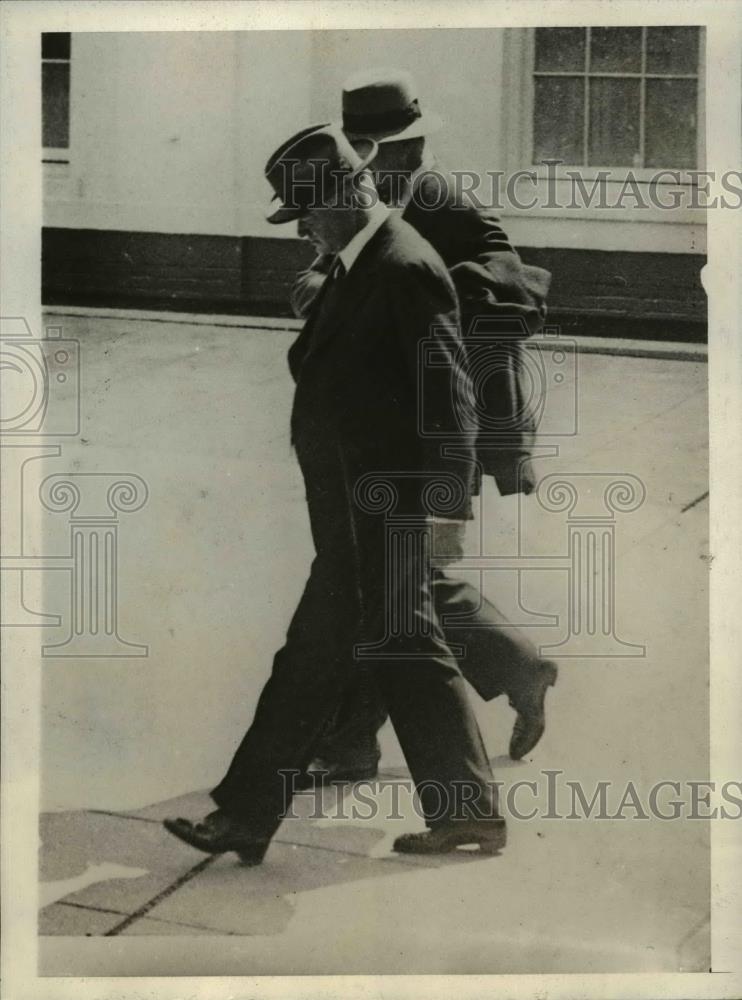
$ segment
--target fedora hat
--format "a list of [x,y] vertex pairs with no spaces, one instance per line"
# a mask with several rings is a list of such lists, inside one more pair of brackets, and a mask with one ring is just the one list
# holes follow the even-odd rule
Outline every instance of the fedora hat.
[[270,157],[265,168],[265,176],[274,191],[273,201],[280,200],[282,205],[267,216],[267,222],[278,224],[296,220],[309,209],[335,204],[342,193],[345,182],[365,169],[376,155],[378,147],[375,141],[365,138],[353,145],[338,126],[327,123],[303,129],[284,142]]
[[392,69],[371,69],[354,74],[346,80],[342,90],[342,129],[354,143],[361,138],[371,138],[380,143],[423,137],[431,134],[441,128],[442,122],[439,116],[431,113],[423,114],[419,106],[415,84],[412,76],[408,71]]

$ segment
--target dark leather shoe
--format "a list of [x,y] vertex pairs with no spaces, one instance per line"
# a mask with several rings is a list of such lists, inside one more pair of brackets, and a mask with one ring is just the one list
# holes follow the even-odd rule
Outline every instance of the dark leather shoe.
[[191,846],[206,853],[219,854],[231,851],[237,852],[244,865],[253,866],[261,863],[269,845],[269,841],[256,839],[239,821],[218,809],[207,815],[201,822],[195,824],[184,818],[164,819],[163,825],[170,833]]
[[509,747],[509,754],[512,760],[519,760],[534,748],[542,736],[545,729],[545,698],[548,687],[555,684],[558,672],[556,665],[550,661],[544,661],[540,665],[530,688],[516,703],[510,702],[516,710],[517,715]]
[[394,850],[401,853],[430,854],[440,854],[453,852],[461,846],[478,844],[479,852],[492,855],[497,854],[507,843],[507,833],[504,818],[485,820],[452,820],[433,829],[418,833],[404,834],[396,839],[393,846]]

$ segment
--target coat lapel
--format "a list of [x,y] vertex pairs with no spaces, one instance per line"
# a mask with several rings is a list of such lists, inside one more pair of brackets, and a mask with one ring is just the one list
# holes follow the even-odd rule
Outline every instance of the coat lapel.
[[[348,320],[351,313],[358,308],[365,292],[369,290],[369,282],[357,280],[360,273],[356,264],[349,274],[337,281],[337,287],[328,289],[328,293],[323,302],[319,302],[317,311],[313,316],[313,326],[309,342],[308,354],[312,354],[327,344]],[[363,278],[367,278],[369,272],[365,272]]]
[[320,336],[324,325],[325,316],[331,312],[330,296],[336,291],[333,287],[333,281],[328,276],[323,283],[312,304],[304,325],[298,337],[289,350],[289,366],[295,381],[298,379],[301,368],[308,355],[315,350],[318,332]]
[[325,282],[314,304],[301,338],[307,346],[302,361],[320,350],[349,322],[353,313],[357,312],[363,300],[373,289],[373,275],[379,266],[384,239],[383,234],[391,222],[387,219],[363,249],[348,274],[341,278]]

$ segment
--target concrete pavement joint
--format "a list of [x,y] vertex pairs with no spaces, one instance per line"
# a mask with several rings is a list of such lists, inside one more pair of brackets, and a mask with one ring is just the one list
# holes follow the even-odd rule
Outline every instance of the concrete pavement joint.
[[707,915],[702,915],[681,938],[677,946],[679,952],[687,941],[688,941],[697,933],[710,923],[710,917]]
[[622,562],[641,545],[646,540],[658,534],[666,528],[671,525],[678,529],[682,526],[677,519],[683,511],[674,510],[672,514],[655,525],[638,537],[633,540],[630,544],[622,545],[619,551]]
[[691,509],[704,500],[709,497],[711,491],[707,491],[705,492],[694,500],[687,504],[681,509],[681,513],[684,513]]
[[[317,844],[310,844],[281,837],[274,837],[270,843],[302,848],[327,852],[352,857],[403,865],[413,869],[420,867],[420,861],[396,855],[385,856],[375,858],[366,853],[345,848],[340,848]],[[115,818],[128,819],[159,825],[163,822],[159,819],[109,811],[89,809],[84,811],[94,814],[110,816]],[[468,859],[468,854],[476,858],[478,852],[467,852],[459,851],[450,856],[448,860]],[[432,856],[428,856],[425,860],[429,863]],[[186,881],[190,879],[191,874]]]
[[92,904],[85,904],[63,899],[49,904],[49,906],[57,905],[71,907],[78,909],[86,910],[103,913],[107,913],[124,917],[128,916],[127,912],[116,909],[113,909],[108,907],[96,906]]
[[135,820],[150,823],[161,823],[160,820],[148,817],[139,816],[131,814],[99,809],[89,809],[84,811],[90,814],[110,816],[110,817]]
[[102,936],[117,936],[138,920],[147,915],[151,909],[167,898],[209,866],[216,860],[216,856],[209,856],[185,873],[126,918],[107,932]]
[[95,816],[112,816],[116,819],[138,819],[140,823],[159,823],[162,821],[158,819],[152,819],[148,816],[134,816],[130,813],[121,813],[113,812],[109,809],[85,809],[85,813],[90,813]]
[[[64,900],[59,900],[52,905],[57,905],[71,907],[78,909],[110,914],[124,917],[128,916],[124,911],[101,907],[90,904],[85,904]],[[150,916],[146,919],[159,923],[200,930],[211,930],[211,928],[204,924],[197,924],[174,920],[164,920],[161,918]],[[235,932],[224,931],[224,933],[230,935]]]
[[[708,490],[704,495],[689,503],[679,510],[676,508],[671,511],[668,516],[626,545],[621,545],[620,551],[622,561],[628,554],[633,552],[639,545],[647,539],[655,535],[670,525],[672,525],[677,528],[681,528],[681,523],[678,519],[682,514],[689,511],[702,502],[705,498],[709,496]],[[708,547],[708,542],[706,542],[706,547]]]

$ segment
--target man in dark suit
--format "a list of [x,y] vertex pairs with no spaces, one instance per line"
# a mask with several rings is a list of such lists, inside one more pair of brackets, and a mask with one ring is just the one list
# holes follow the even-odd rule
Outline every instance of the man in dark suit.
[[[460,673],[439,626],[430,594],[429,538],[432,519],[454,526],[446,535],[456,540],[459,522],[471,516],[475,424],[458,412],[457,400],[467,392],[455,291],[442,260],[425,240],[377,200],[367,167],[377,148],[371,140],[354,149],[339,129],[327,126],[302,131],[277,150],[265,171],[283,205],[269,219],[276,224],[298,219],[299,231],[335,262],[289,359],[296,386],[291,422],[292,438],[303,475],[316,554],[307,584],[250,726],[223,780],[211,794],[219,808],[196,825],[182,818],[165,821],[168,831],[207,853],[236,850],[247,864],[258,864],[289,805],[294,783],[286,778],[307,768],[323,725],[349,686],[366,649],[376,649],[371,668],[390,715],[416,787],[428,830],[396,838],[396,851],[447,852],[469,843],[494,854],[505,844],[505,828],[484,747]],[[418,355],[421,340],[430,339],[446,363],[443,390],[430,395],[428,419],[456,437],[457,458],[446,457],[437,443],[417,433]],[[409,526],[403,545],[390,554],[384,509],[392,504]],[[389,630],[389,608],[401,610],[405,628]]]
[[[442,125],[439,116],[421,111],[411,74],[387,69],[360,72],[347,80],[342,91],[343,129],[352,142],[375,140],[379,148],[372,167],[379,194],[436,249],[448,268],[458,294],[464,338],[474,333],[477,343],[472,359],[479,373],[482,426],[476,449],[481,474],[493,476],[501,495],[533,492],[536,480],[530,453],[535,438],[537,401],[529,398],[534,389],[524,372],[524,339],[542,326],[550,275],[542,269],[523,264],[492,210],[479,206],[463,194],[455,178],[440,171],[425,139]],[[485,701],[505,693],[517,714],[509,749],[511,758],[518,760],[534,748],[545,728],[545,693],[556,680],[556,665],[542,659],[526,636],[508,624],[503,614],[470,584],[445,574],[440,567],[433,574],[433,598],[449,644],[467,650],[460,662],[462,673]],[[372,778],[376,773],[380,754],[376,733],[387,716],[371,673],[361,671],[320,741],[313,766],[315,780]],[[330,262],[321,254],[310,269],[298,275],[291,300],[296,314],[306,316],[323,282]]]

